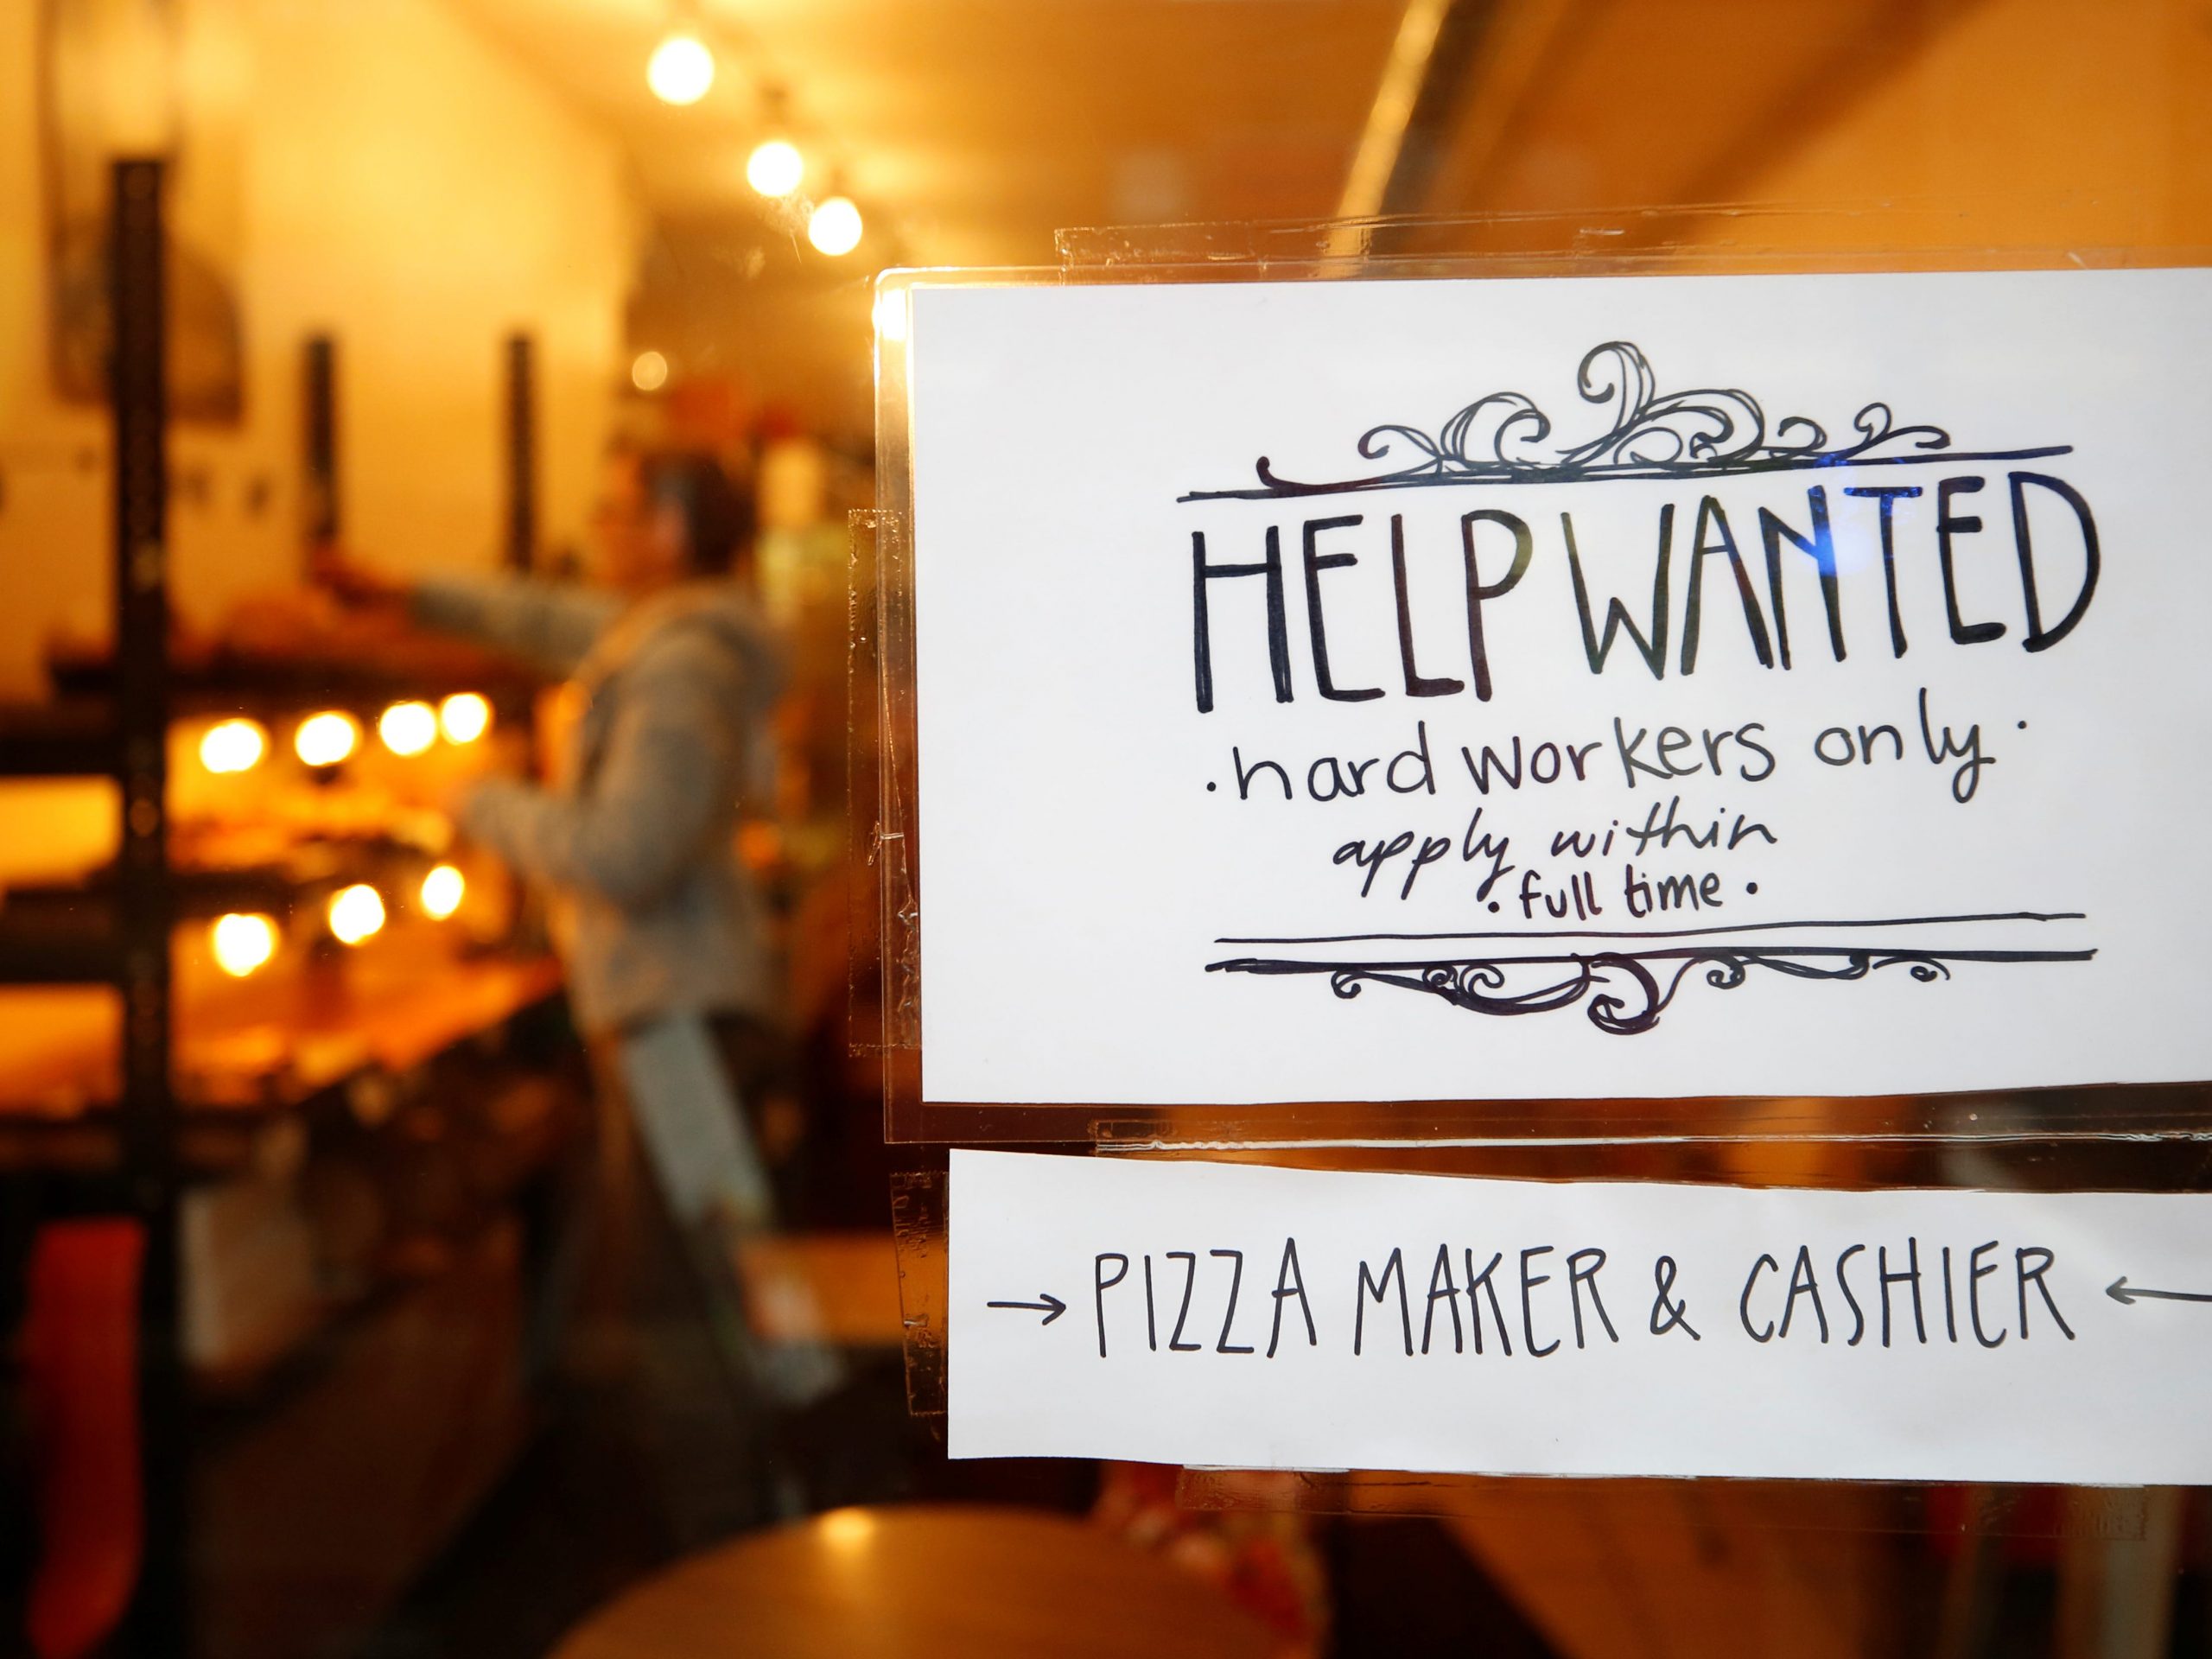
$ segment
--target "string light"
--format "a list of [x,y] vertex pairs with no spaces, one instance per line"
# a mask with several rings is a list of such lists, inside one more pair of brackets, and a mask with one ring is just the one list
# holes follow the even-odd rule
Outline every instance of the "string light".
[[789,141],[773,137],[757,145],[747,158],[746,174],[749,185],[763,197],[779,199],[789,196],[797,189],[804,178],[804,162],[801,152]]
[[707,46],[695,36],[676,33],[664,39],[653,52],[647,67],[647,83],[655,95],[671,105],[685,106],[696,103],[710,88],[715,73],[715,59]]
[[448,696],[439,705],[437,719],[446,740],[455,744],[467,744],[483,736],[492,723],[492,709],[487,700],[478,693],[462,692]]
[[343,944],[357,946],[380,931],[385,922],[385,910],[380,896],[374,887],[364,883],[346,887],[331,898],[327,913],[331,933]]
[[632,385],[639,391],[650,393],[660,390],[669,379],[670,367],[667,358],[658,351],[648,350],[638,354],[632,363],[631,372]]
[[465,895],[466,883],[461,872],[451,864],[441,864],[427,873],[420,887],[419,896],[423,911],[435,919],[444,919],[456,912]]
[[334,711],[325,711],[308,717],[296,730],[294,741],[295,753],[303,764],[318,767],[334,766],[346,760],[359,745],[359,728],[349,715]]
[[808,238],[818,251],[835,257],[850,252],[861,241],[863,228],[861,216],[855,204],[845,196],[833,196],[816,206],[808,220]]
[[378,736],[385,747],[397,755],[411,756],[426,752],[435,741],[440,724],[435,712],[426,702],[408,701],[394,703],[385,709],[378,723]]
[[219,774],[243,772],[258,764],[267,749],[267,732],[257,722],[242,717],[220,721],[204,733],[198,751],[200,763],[208,772]]
[[210,948],[221,971],[237,979],[245,977],[267,963],[274,956],[278,935],[271,918],[254,913],[227,913],[210,925]]

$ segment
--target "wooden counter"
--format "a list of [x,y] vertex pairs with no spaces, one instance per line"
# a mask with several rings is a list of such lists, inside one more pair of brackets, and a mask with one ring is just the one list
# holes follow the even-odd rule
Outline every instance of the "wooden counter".
[[[181,981],[175,1030],[175,1074],[180,1104],[192,1112],[283,1109],[369,1067],[404,1071],[548,999],[561,984],[559,965],[548,955],[461,956],[442,937],[425,930],[301,966],[275,968],[243,981]],[[0,1123],[79,1121],[117,1097],[119,1005],[115,993],[98,986],[0,989]]]

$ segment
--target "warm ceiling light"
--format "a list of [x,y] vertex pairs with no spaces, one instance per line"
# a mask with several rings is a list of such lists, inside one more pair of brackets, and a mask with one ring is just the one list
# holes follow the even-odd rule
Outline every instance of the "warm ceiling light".
[[667,358],[658,351],[648,350],[637,355],[632,365],[631,375],[632,385],[639,391],[650,393],[660,390],[668,381],[670,368]]
[[485,697],[471,691],[450,695],[440,703],[437,715],[439,725],[448,741],[455,744],[464,744],[476,741],[488,730],[492,721],[492,708]]
[[773,198],[787,197],[798,188],[804,176],[804,164],[801,152],[790,142],[779,138],[763,142],[750,153],[745,171],[748,183],[761,196]]
[[343,713],[327,711],[312,715],[302,723],[295,734],[295,753],[304,764],[317,767],[336,765],[353,753],[359,741],[359,729],[353,719]]
[[381,741],[391,753],[406,757],[427,752],[435,741],[439,727],[437,715],[429,703],[417,701],[397,702],[385,709],[378,720],[378,731]]
[[873,314],[875,329],[880,337],[887,342],[902,343],[908,338],[908,307],[904,290],[890,289],[880,293],[874,303]]
[[375,887],[365,884],[354,884],[333,895],[327,912],[331,933],[342,943],[352,946],[361,944],[382,929],[385,919],[385,906]]
[[459,907],[466,892],[466,882],[461,872],[451,864],[441,864],[429,872],[422,883],[419,896],[423,911],[435,920],[451,917]]
[[857,207],[847,197],[833,196],[815,207],[808,220],[808,237],[814,246],[823,253],[835,257],[848,253],[859,245],[862,232],[862,219]]
[[647,69],[648,84],[653,92],[664,102],[676,105],[690,105],[703,97],[712,84],[715,71],[714,57],[705,44],[694,36],[678,34],[666,37],[652,53]]
[[267,749],[267,734],[257,722],[242,717],[222,721],[210,728],[203,735],[198,751],[201,765],[211,773],[235,773],[248,771],[259,762]]
[[274,954],[278,936],[272,918],[262,914],[231,913],[222,916],[211,925],[209,937],[212,951],[219,968],[230,976],[244,978],[268,963]]

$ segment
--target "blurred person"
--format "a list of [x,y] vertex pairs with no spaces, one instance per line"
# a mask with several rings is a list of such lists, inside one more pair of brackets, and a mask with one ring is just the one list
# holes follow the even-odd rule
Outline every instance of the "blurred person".
[[[499,575],[435,576],[399,583],[327,552],[317,558],[319,579],[344,600],[404,601],[417,623],[514,651],[565,678],[573,715],[545,787],[501,779],[477,784],[454,804],[458,828],[549,893],[556,940],[568,969],[572,1001],[607,1095],[622,1099],[668,1213],[703,1285],[713,1337],[745,1389],[786,1403],[826,1387],[832,1368],[819,1350],[765,1351],[747,1333],[732,1252],[738,1239],[772,1224],[771,1187],[747,1117],[757,1113],[777,1066],[779,981],[760,901],[734,849],[741,803],[771,799],[773,749],[770,718],[785,680],[784,652],[734,572],[751,550],[753,505],[707,455],[612,454],[589,584]],[[604,1159],[619,1158],[622,1137],[607,1122]],[[550,1295],[560,1300],[568,1274],[556,1258]],[[559,1256],[582,1250],[573,1234]]]

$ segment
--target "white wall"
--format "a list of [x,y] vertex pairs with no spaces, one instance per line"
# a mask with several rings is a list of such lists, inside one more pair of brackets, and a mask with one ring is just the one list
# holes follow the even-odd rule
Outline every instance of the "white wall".
[[1906,217],[1815,212],[1770,223],[1767,234],[1820,245],[1977,245],[2026,249],[2202,250],[2212,238],[2212,16],[2202,0],[1981,0],[1932,36],[1919,54],[1881,79],[1801,149],[1789,151],[1745,188],[1746,200],[1854,206],[1885,197],[1932,210]]
[[[497,556],[502,512],[502,340],[528,329],[539,340],[542,537],[554,543],[582,535],[621,359],[621,323],[641,218],[618,146],[436,0],[179,0],[194,29],[236,40],[225,71],[243,79],[244,170],[238,289],[245,337],[246,410],[240,428],[177,427],[173,463],[207,474],[207,501],[173,505],[174,601],[186,621],[212,627],[240,595],[289,580],[296,570],[302,338],[327,329],[340,339],[341,471],[346,539],[362,556],[401,569],[489,565]],[[59,404],[48,381],[35,0],[0,0],[0,697],[36,694],[43,638],[57,626],[104,634],[107,606],[106,426],[99,411]],[[257,479],[270,492],[257,517],[247,506]]]

